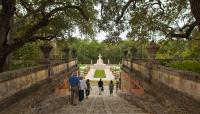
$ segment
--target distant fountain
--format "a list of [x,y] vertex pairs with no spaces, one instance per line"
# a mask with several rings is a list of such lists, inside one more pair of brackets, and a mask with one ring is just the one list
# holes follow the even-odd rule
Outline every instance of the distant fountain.
[[100,53],[98,57],[100,58],[97,60],[97,63],[93,65],[93,68],[98,69],[104,69],[109,67],[105,64],[103,62],[101,54]]
[[94,78],[95,71],[98,70],[104,70],[105,72],[106,78],[103,78],[103,80],[114,80],[114,76],[110,70],[110,64],[109,66],[110,61],[108,59],[108,64],[104,64],[102,58],[101,54],[99,54],[98,59],[96,64],[92,64],[92,59],[91,62],[90,69],[88,73],[85,78],[87,79],[94,80],[99,80],[99,78]]

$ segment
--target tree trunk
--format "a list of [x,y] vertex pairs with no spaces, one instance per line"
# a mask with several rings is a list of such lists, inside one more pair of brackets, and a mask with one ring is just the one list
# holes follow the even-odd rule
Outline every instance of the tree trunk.
[[190,1],[191,11],[193,14],[193,15],[198,23],[198,27],[200,31],[200,0],[188,0]]
[[0,53],[0,72],[3,72],[7,69],[5,67],[7,55],[2,51],[1,52],[3,53]]
[[[10,22],[10,30],[8,34],[7,40],[7,44],[10,45],[13,41],[13,32],[14,28],[13,24],[14,26],[13,17]],[[3,71],[6,71],[11,70],[11,64],[12,60],[11,62],[12,58],[12,53],[10,53],[6,58],[3,69]]]

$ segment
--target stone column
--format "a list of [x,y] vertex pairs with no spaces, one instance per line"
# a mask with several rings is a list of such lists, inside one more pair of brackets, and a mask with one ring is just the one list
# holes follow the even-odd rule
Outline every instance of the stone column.
[[151,84],[152,76],[152,69],[154,64],[156,64],[156,62],[155,58],[156,54],[160,47],[159,48],[159,44],[158,46],[154,41],[151,41],[147,47],[149,53],[151,57],[150,61],[148,65],[149,72],[148,75],[149,75],[148,80],[149,84]]
[[48,65],[48,76],[50,77],[52,73],[50,60],[49,57],[51,51],[53,47],[48,43],[44,43],[44,44],[40,46],[40,48],[43,54],[44,58],[43,59],[42,64],[44,64]]
[[92,58],[91,60],[91,66],[93,63]]

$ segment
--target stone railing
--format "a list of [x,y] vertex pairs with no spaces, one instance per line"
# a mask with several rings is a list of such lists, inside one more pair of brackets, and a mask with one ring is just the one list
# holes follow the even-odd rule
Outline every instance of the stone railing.
[[[147,83],[147,86],[143,85],[141,85],[146,87],[145,89],[151,86],[152,86],[163,89],[163,87],[170,88],[166,90],[175,90],[175,91],[187,96],[188,96],[198,101],[200,101],[200,74],[192,72],[186,71],[177,70],[172,68],[166,67],[160,65],[148,63],[147,62],[134,60],[127,62],[129,60],[124,60],[124,69],[127,69],[127,72],[129,72],[129,75],[133,76],[133,78],[137,80],[141,80]],[[130,63],[128,62],[132,62],[131,64],[132,66],[131,67],[126,63]]]
[[[23,98],[35,90],[35,88],[40,88],[40,85],[42,85],[44,83],[49,83],[49,87],[53,87],[58,85],[63,82],[63,79],[70,75],[70,74],[76,66],[77,62],[77,60],[71,60],[67,62],[66,61],[62,61],[58,63],[57,63],[42,65],[34,67],[26,68],[12,71],[0,73],[0,111],[4,109],[8,106]],[[56,78],[60,79],[60,82],[53,81],[57,79]],[[49,88],[53,90],[55,88]],[[33,86],[36,85],[38,85],[37,86]],[[43,93],[42,90],[41,93]],[[63,78],[58,78],[61,77]],[[39,85],[36,84],[41,84]]]

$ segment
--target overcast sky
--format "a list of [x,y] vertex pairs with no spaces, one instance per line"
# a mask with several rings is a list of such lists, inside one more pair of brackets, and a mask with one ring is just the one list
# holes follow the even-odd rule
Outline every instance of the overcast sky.
[[[102,31],[98,33],[97,32],[95,39],[101,41],[105,40],[106,38],[107,33],[103,31]],[[80,35],[79,31],[77,27],[75,31],[72,35],[74,37],[84,38],[86,36],[81,36],[81,33]],[[128,31],[124,31],[126,32],[122,32],[120,35],[120,36],[122,39],[126,39],[126,34],[127,36]]]

